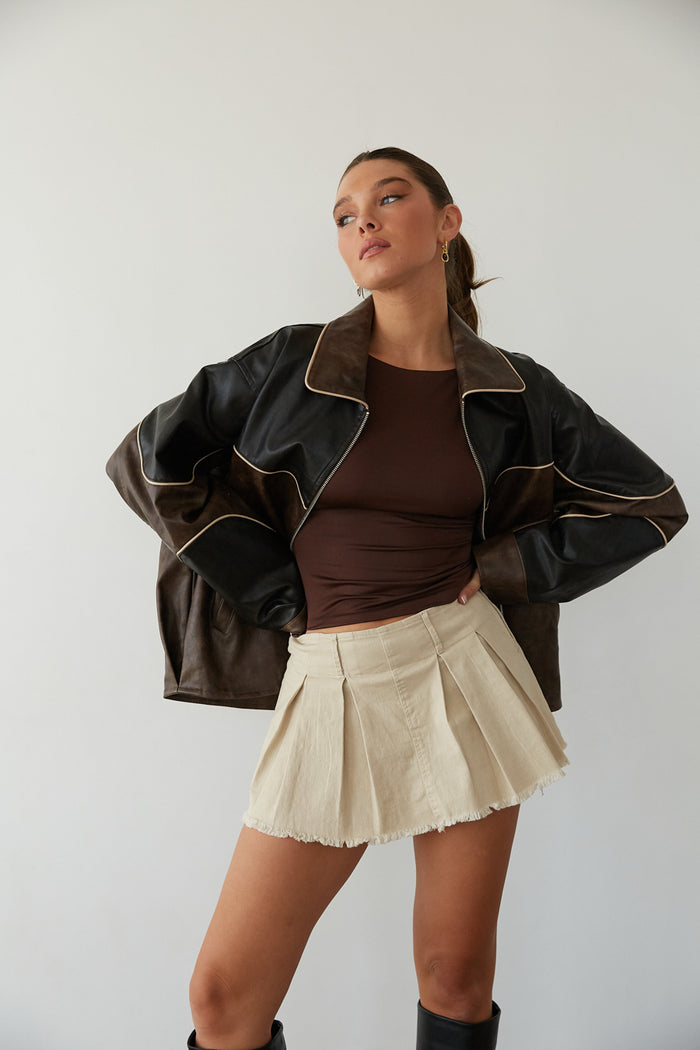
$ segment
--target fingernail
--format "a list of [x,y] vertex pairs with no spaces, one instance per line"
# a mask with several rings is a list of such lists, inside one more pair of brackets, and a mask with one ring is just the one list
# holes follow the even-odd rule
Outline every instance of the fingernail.
[[464,596],[459,596],[459,599],[458,599],[461,604],[466,604],[467,602],[467,598]]

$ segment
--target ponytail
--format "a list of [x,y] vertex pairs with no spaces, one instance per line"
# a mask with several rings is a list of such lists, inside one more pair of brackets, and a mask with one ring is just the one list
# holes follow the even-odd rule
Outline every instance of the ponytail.
[[473,253],[468,243],[460,232],[449,244],[449,261],[445,264],[448,302],[462,319],[478,334],[480,325],[478,310],[472,293],[484,284],[496,278],[483,279],[475,282],[475,265]]

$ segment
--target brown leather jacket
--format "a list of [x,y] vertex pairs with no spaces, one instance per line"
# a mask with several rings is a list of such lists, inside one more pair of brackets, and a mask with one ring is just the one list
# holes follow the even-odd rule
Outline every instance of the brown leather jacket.
[[[162,540],[157,589],[159,620],[166,659],[165,696],[204,703],[254,708],[274,708],[288,653],[288,634],[305,630],[305,598],[292,546],[322,489],[357,440],[370,411],[364,399],[364,379],[374,308],[371,298],[327,325],[292,325],[278,330],[226,361],[203,368],[183,394],[155,408],[125,439],[109,460],[106,470],[129,506],[157,531]],[[561,707],[557,637],[559,605],[607,582],[667,543],[688,519],[674,482],[650,458],[541,365],[524,355],[496,348],[475,334],[451,308],[449,314],[466,437],[482,477],[484,496],[473,549],[484,592],[497,604],[527,657],[553,710]]]

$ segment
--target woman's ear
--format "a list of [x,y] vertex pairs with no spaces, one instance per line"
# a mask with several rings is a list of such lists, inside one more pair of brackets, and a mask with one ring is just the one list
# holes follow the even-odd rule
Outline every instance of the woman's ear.
[[443,217],[440,236],[442,240],[451,240],[459,233],[462,222],[462,215],[460,210],[456,204],[450,204],[445,207]]

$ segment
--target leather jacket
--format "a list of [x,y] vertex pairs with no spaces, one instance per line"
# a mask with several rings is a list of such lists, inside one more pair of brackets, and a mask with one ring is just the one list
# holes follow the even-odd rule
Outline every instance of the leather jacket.
[[[286,326],[225,361],[202,368],[184,393],[155,408],[130,432],[109,460],[106,470],[124,499],[162,539],[157,588],[159,623],[166,658],[165,697],[248,708],[273,708],[287,660],[289,634],[304,632],[306,599],[293,551],[294,541],[323,489],[361,434],[369,413],[363,392],[374,306],[371,298],[325,326],[311,324]],[[449,314],[465,434],[481,475],[484,497],[472,542],[483,591],[499,608],[530,663],[552,710],[561,707],[557,638],[559,605],[604,584],[666,544],[687,520],[686,509],[672,479],[643,452],[544,367],[525,355],[497,348],[478,336],[450,307]]]

